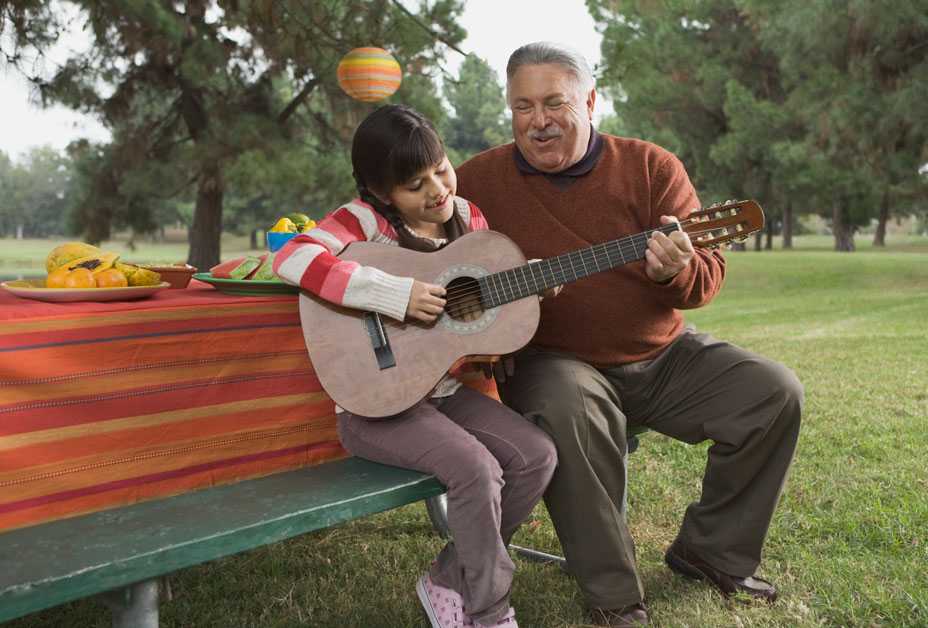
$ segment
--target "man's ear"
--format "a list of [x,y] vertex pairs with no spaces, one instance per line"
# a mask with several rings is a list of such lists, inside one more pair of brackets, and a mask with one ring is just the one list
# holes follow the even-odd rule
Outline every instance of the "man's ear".
[[595,88],[591,88],[591,89],[587,96],[586,101],[586,107],[587,105],[589,119],[592,121],[594,108],[596,97],[596,93]]

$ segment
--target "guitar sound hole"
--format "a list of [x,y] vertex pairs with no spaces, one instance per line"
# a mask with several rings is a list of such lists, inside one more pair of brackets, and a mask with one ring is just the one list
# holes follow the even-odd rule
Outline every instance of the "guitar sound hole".
[[480,297],[480,288],[476,279],[469,277],[456,277],[446,287],[446,303],[445,310],[452,319],[459,321],[468,322],[480,318],[483,313],[483,307]]

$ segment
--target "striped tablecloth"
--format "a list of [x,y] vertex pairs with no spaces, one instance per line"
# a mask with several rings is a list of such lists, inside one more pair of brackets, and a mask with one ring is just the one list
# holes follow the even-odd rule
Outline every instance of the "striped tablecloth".
[[[55,304],[20,298],[0,291],[0,531],[331,460],[347,455],[337,440],[333,402],[322,390],[307,355],[301,331],[296,294],[255,297],[225,295],[195,280],[187,290],[166,290],[146,299],[124,302]],[[495,396],[495,386],[475,373],[467,384]]]
[[198,281],[187,290],[165,290],[150,298],[130,302],[53,304],[18,298],[3,291],[0,297],[0,530],[12,528],[316,463],[346,455],[337,440],[333,404],[318,384],[303,342],[295,294],[260,297],[227,296]]

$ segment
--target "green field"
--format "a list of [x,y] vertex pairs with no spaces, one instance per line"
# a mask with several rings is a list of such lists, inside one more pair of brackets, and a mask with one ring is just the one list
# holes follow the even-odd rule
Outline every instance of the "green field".
[[[783,597],[772,607],[722,599],[705,586],[675,577],[662,563],[663,552],[674,536],[686,504],[697,497],[706,445],[691,447],[648,433],[630,461],[630,519],[654,626],[928,626],[928,361],[928,238],[909,237],[891,241],[886,249],[871,249],[861,237],[857,253],[833,253],[829,237],[797,238],[797,250],[729,254],[729,275],[723,292],[710,307],[689,313],[689,320],[700,329],[782,361],[796,371],[806,387],[806,408],[799,448],[788,487],[771,529],[761,573],[778,583]],[[162,605],[163,627],[402,627],[427,625],[414,592],[414,581],[442,545],[430,528],[424,505],[415,505],[180,572],[171,578],[176,598]],[[530,627],[584,626],[580,598],[573,582],[556,568],[519,561],[513,598],[521,626]],[[109,626],[109,617],[102,603],[87,599],[8,623],[11,628]],[[544,508],[540,506],[515,542],[558,554],[560,548]],[[12,261],[44,256],[48,243],[25,242],[17,253],[4,241],[1,270],[15,267]],[[224,245],[224,256],[238,249],[231,240]],[[183,259],[170,250],[165,261]]]

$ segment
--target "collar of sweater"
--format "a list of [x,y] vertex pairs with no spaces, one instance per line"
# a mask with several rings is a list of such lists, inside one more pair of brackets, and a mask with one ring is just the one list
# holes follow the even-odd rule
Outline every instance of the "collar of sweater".
[[517,145],[513,143],[513,154],[516,165],[520,172],[529,175],[542,175],[560,187],[565,187],[580,177],[590,172],[599,160],[602,154],[603,146],[602,138],[591,125],[590,137],[586,152],[580,160],[561,172],[553,173],[547,173],[539,170],[531,165],[520,152]]

